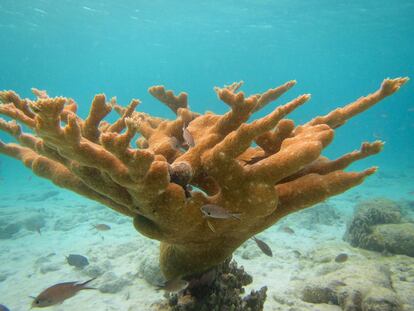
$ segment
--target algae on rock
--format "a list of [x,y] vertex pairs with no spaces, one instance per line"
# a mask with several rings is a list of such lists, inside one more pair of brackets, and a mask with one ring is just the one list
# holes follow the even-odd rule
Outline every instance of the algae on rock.
[[370,201],[362,202],[358,205],[355,214],[349,224],[346,232],[343,238],[353,246],[375,251],[380,252],[386,251],[393,254],[401,254],[414,257],[414,223],[404,223],[401,215],[399,206],[396,202],[386,199],[375,199]]

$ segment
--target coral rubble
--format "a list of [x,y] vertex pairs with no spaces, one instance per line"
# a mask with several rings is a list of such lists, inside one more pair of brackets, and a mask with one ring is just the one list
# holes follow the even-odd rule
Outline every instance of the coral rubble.
[[[235,83],[215,90],[218,96],[231,109],[223,115],[211,113],[200,114],[189,110],[187,93],[175,95],[161,86],[151,87],[149,92],[173,111],[178,117],[173,120],[158,118],[135,110],[140,101],[134,100],[125,108],[118,105],[115,98],[108,101],[102,93],[94,97],[89,114],[84,120],[76,114],[77,105],[72,98],[50,97],[46,92],[33,89],[37,100],[23,99],[12,91],[0,92],[0,113],[13,121],[0,120],[0,129],[13,136],[17,143],[0,142],[0,152],[20,160],[37,175],[50,180],[57,185],[99,202],[125,215],[132,217],[135,228],[145,236],[161,241],[160,265],[167,279],[199,273],[223,262],[239,246],[249,238],[270,226],[283,216],[313,205],[359,184],[377,168],[370,168],[361,172],[344,172],[345,167],[356,161],[381,151],[383,142],[363,143],[361,148],[332,161],[320,155],[322,151],[332,141],[335,128],[397,91],[409,78],[385,79],[377,91],[323,116],[317,117],[303,125],[295,126],[293,121],[284,117],[309,100],[310,95],[302,95],[278,107],[266,116],[249,123],[251,116],[290,89],[296,82],[290,81],[279,87],[247,97],[239,89],[243,83]],[[206,204],[215,204],[232,213],[241,214],[241,219],[205,219],[199,208]],[[114,109],[121,116],[112,124],[103,119]],[[34,131],[27,134],[18,123]],[[135,145],[130,144],[137,134]],[[188,144],[189,136],[194,143]]]

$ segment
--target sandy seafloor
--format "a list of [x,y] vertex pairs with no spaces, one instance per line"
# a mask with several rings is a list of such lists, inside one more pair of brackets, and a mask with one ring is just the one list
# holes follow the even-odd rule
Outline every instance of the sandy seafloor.
[[[22,229],[10,239],[0,239],[0,303],[9,307],[11,311],[30,310],[31,296],[35,296],[45,288],[59,282],[88,280],[92,275],[99,275],[93,284],[102,290],[85,290],[62,304],[45,309],[59,311],[100,310],[153,310],[151,305],[163,299],[163,292],[158,292],[143,277],[151,278],[157,263],[158,243],[143,237],[136,232],[130,220],[94,202],[58,188],[46,181],[33,176],[28,171],[27,176],[8,182],[3,178],[0,182],[0,210],[2,222],[19,222],[23,224]],[[271,246],[274,254],[272,258],[263,255],[249,239],[233,256],[254,278],[254,282],[248,286],[246,292],[268,285],[268,295],[264,310],[324,310],[328,311],[341,310],[338,305],[304,303],[299,297],[294,282],[311,278],[321,266],[332,261],[337,254],[345,252],[350,256],[347,262],[341,264],[359,266],[364,263],[383,264],[390,268],[393,285],[408,297],[410,292],[414,297],[414,258],[399,255],[392,256],[350,247],[342,238],[346,227],[346,222],[351,217],[355,203],[369,198],[382,197],[398,200],[414,201],[414,166],[403,172],[398,170],[381,171],[367,180],[365,184],[342,195],[330,199],[325,203],[335,210],[336,220],[329,223],[309,222],[308,216],[299,213],[286,218],[258,236]],[[67,265],[65,257],[69,254],[81,254],[88,257],[90,264],[84,271]],[[23,221],[42,218],[46,221],[40,235]],[[100,223],[111,225],[111,231],[99,232],[91,226]],[[404,304],[404,310],[414,310],[414,301]],[[411,271],[410,277],[400,278],[398,272]],[[287,226],[294,230],[294,234],[289,234],[280,228]]]

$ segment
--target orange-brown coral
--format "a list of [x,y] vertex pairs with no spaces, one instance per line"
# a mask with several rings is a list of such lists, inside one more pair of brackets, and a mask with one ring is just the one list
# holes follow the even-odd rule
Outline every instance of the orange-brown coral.
[[[246,97],[239,89],[243,83],[236,83],[215,90],[219,98],[231,108],[224,116],[211,113],[199,114],[189,110],[186,93],[175,95],[161,86],[152,87],[148,91],[178,115],[175,120],[157,118],[134,110],[140,101],[134,100],[125,108],[118,105],[115,98],[109,101],[101,94],[95,96],[88,117],[84,120],[76,114],[77,106],[73,99],[58,97],[52,98],[44,91],[32,89],[38,100],[22,99],[12,91],[0,92],[0,112],[14,121],[0,120],[0,129],[12,135],[18,143],[0,143],[0,152],[20,160],[36,174],[75,192],[106,205],[123,214],[133,217],[135,228],[147,237],[161,241],[161,269],[168,279],[200,272],[220,263],[247,239],[270,226],[283,216],[315,204],[361,183],[365,177],[375,172],[375,167],[361,172],[346,172],[342,171],[352,162],[379,152],[383,146],[383,142],[364,143],[361,149],[334,160],[329,160],[321,156],[322,150],[332,141],[335,129],[357,114],[362,112],[399,89],[408,78],[385,79],[376,92],[297,127],[286,116],[309,99],[310,95],[302,95],[283,105],[279,106],[271,113],[250,123],[248,121],[252,114],[278,98],[297,82],[292,81],[264,93]],[[215,204],[231,212],[241,214],[241,219],[205,219],[199,208],[206,204]],[[113,125],[103,120],[113,108],[121,116]],[[184,127],[193,138],[195,145],[188,144],[183,136]],[[33,133],[24,133],[17,122],[32,129]],[[138,135],[134,148],[131,141]]]

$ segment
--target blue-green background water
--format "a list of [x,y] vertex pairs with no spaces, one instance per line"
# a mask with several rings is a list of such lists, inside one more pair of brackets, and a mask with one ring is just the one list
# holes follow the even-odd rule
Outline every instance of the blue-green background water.
[[[149,86],[162,83],[170,89],[189,92],[191,109],[202,112],[206,110],[223,112],[228,108],[217,100],[212,88],[240,80],[245,80],[244,91],[248,94],[261,92],[292,79],[298,80],[298,84],[283,100],[302,93],[312,93],[312,101],[293,114],[296,121],[301,122],[376,90],[385,77],[414,76],[414,2],[407,0],[397,1],[297,1],[46,1],[2,0],[0,4],[0,88],[16,90],[22,96],[31,96],[30,87],[45,89],[53,96],[61,95],[75,98],[80,104],[80,114],[85,115],[94,94],[102,92],[109,96],[116,96],[125,105],[132,98],[140,98],[143,102],[139,109],[163,116],[171,116],[166,108],[156,102],[146,91]],[[411,164],[411,159],[414,155],[414,97],[412,82],[397,94],[355,119],[337,133],[337,139],[327,152],[333,156],[357,148],[362,140],[384,139],[387,143],[385,151],[369,163],[404,167]],[[265,112],[275,107],[271,105]]]
[[[105,93],[108,97],[117,96],[119,103],[126,105],[133,97],[143,100],[138,109],[163,117],[174,117],[170,111],[147,93],[148,86],[162,84],[176,92],[189,92],[189,104],[197,112],[211,111],[224,114],[228,107],[217,99],[212,87],[244,80],[243,90],[248,94],[259,93],[293,79],[299,82],[291,91],[262,111],[258,116],[268,113],[278,105],[304,93],[311,93],[313,99],[290,116],[299,124],[377,90],[385,77],[414,76],[414,0],[362,0],[358,1],[314,0],[191,1],[187,0],[115,1],[0,0],[0,89],[13,89],[23,97],[32,97],[31,87],[47,90],[50,96],[70,96],[78,102],[80,115],[85,117],[95,93]],[[376,165],[391,178],[384,181],[379,174],[369,179],[370,187],[357,189],[358,196],[388,196],[412,198],[414,165],[414,84],[412,80],[397,93],[350,121],[336,132],[336,140],[326,149],[325,156],[336,157],[359,147],[362,141],[386,140],[383,153],[357,163],[352,168],[361,169]],[[32,193],[50,190],[38,179],[19,162],[0,155],[0,200],[6,200],[7,212],[0,211],[0,220],[14,218],[13,211],[36,208],[35,212],[48,217],[44,236],[23,232],[14,246],[22,253],[26,245],[38,247],[32,253],[50,252],[48,243],[68,255],[67,245],[79,245],[69,234],[52,229],[63,205],[67,219],[79,220],[82,233],[89,234],[88,209],[81,209],[85,203],[62,191],[60,201],[30,202]],[[40,284],[36,289],[33,284],[21,294],[9,293],[8,302],[27,306],[28,302],[19,299],[61,279],[60,271],[28,280]],[[19,266],[23,271],[20,280],[25,280],[38,254],[28,261],[30,266]],[[108,247],[117,244],[120,235],[107,238]],[[104,212],[99,208],[91,222],[96,222]],[[22,196],[13,201],[15,194],[30,194],[26,202]],[[0,140],[12,141],[6,134],[0,133]],[[349,207],[354,198],[346,202],[338,205]],[[90,246],[81,237],[83,250]],[[71,233],[76,235],[78,225],[74,224]],[[130,225],[131,235],[132,240],[137,235]],[[10,283],[3,282],[0,288],[8,288]],[[66,277],[75,277],[65,269]],[[71,207],[80,209],[71,214]],[[0,247],[0,255],[7,255]]]

